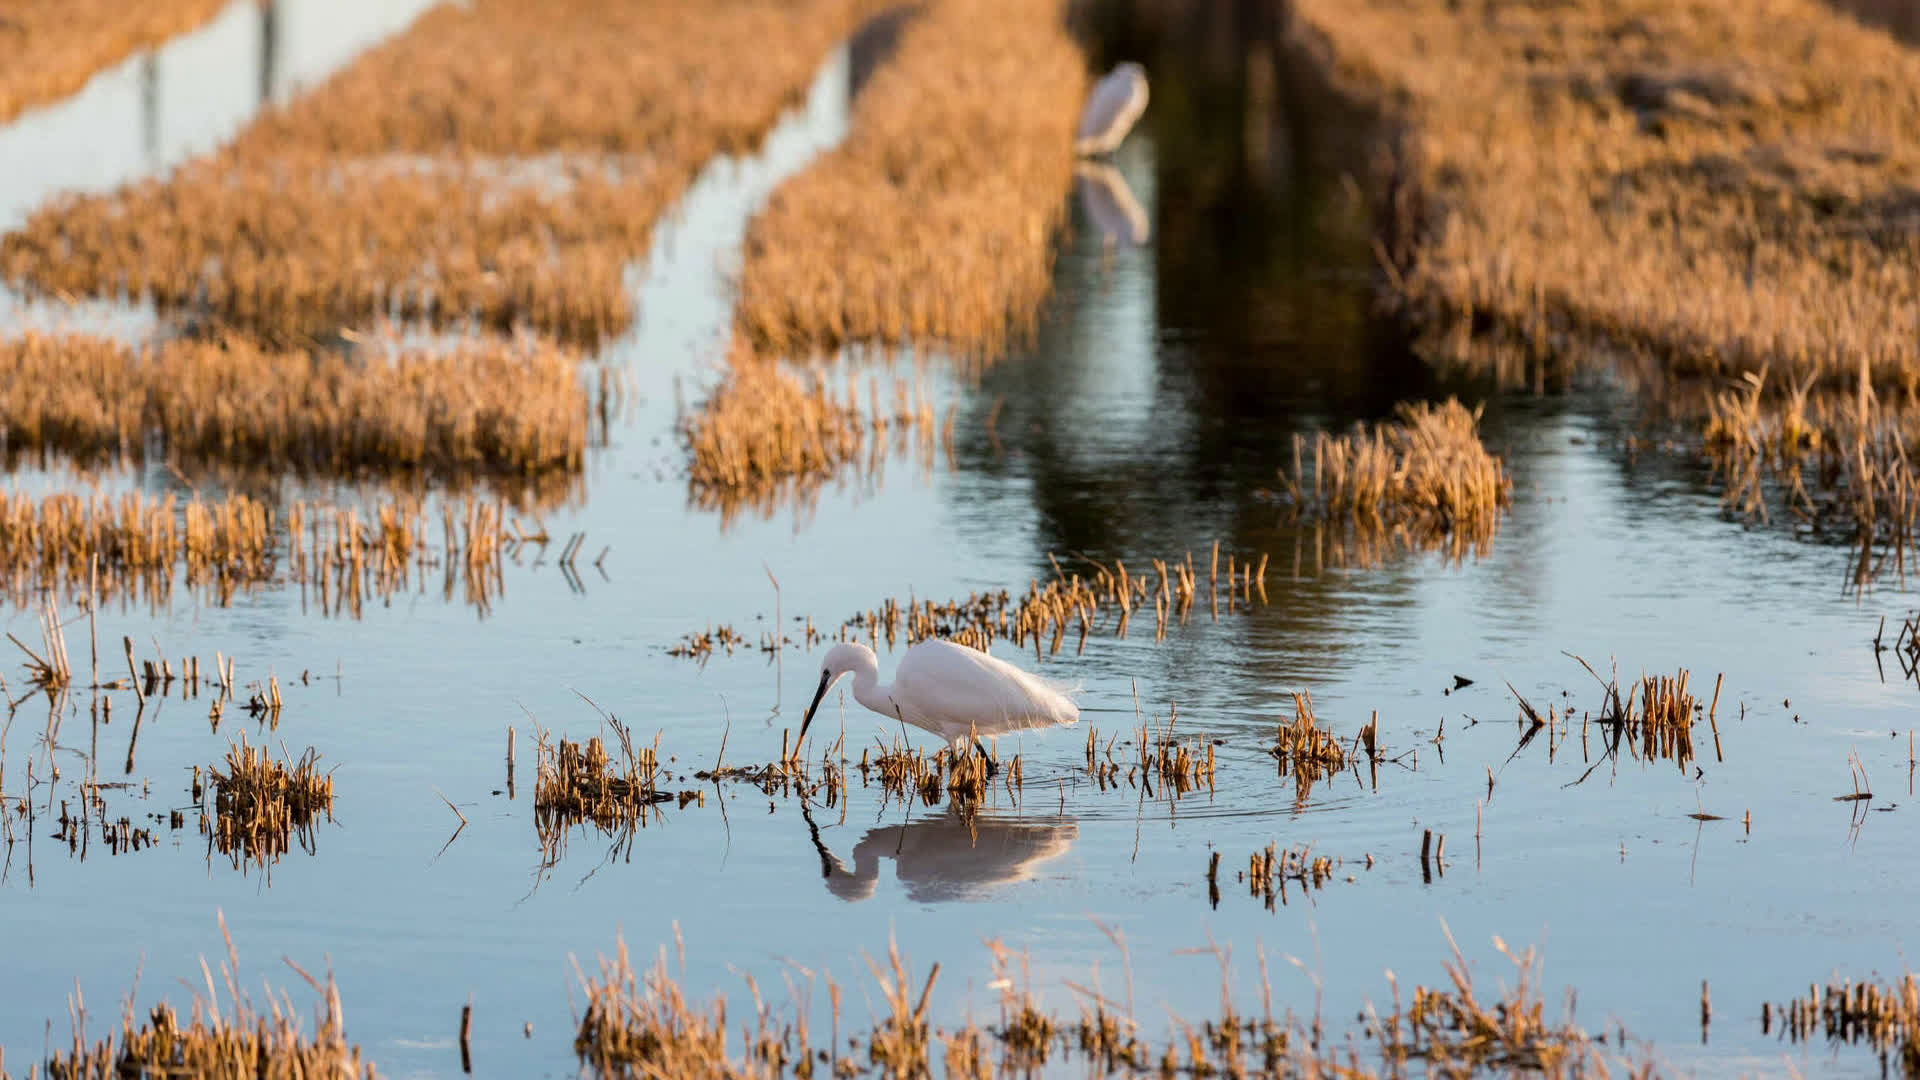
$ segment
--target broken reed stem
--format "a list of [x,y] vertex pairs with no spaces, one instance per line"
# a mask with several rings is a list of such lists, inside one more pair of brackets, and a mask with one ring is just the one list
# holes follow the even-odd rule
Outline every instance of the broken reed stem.
[[1318,725],[1310,692],[1293,692],[1296,715],[1292,722],[1279,724],[1274,745],[1268,751],[1276,759],[1280,775],[1293,777],[1296,788],[1296,805],[1304,805],[1316,782],[1345,768],[1350,760],[1347,750],[1331,731]]
[[604,831],[620,833],[641,825],[650,806],[673,797],[654,788],[659,774],[658,745],[634,747],[629,729],[608,717],[622,756],[616,761],[598,735],[581,744],[562,738],[550,745],[544,731],[537,731],[535,809],[536,829],[551,858],[563,842],[567,829],[589,822]]

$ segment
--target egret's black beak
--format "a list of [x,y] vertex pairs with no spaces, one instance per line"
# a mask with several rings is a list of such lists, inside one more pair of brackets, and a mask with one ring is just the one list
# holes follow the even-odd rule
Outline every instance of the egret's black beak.
[[803,743],[812,718],[829,687],[831,679],[831,672],[823,671],[819,685],[814,696],[803,717],[803,722],[798,741]]

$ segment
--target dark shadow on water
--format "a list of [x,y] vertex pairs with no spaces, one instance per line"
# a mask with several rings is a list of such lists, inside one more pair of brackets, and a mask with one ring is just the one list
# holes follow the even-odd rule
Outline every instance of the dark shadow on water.
[[1866,24],[1884,29],[1907,44],[1920,44],[1920,6],[1909,0],[1827,0],[1830,6],[1853,17]]
[[1097,552],[1192,544],[1211,537],[1259,550],[1280,540],[1265,493],[1291,461],[1293,434],[1387,417],[1398,402],[1458,394],[1469,401],[1488,397],[1486,388],[1448,383],[1411,352],[1395,325],[1377,313],[1368,183],[1377,132],[1370,117],[1334,96],[1289,55],[1279,4],[1093,4],[1075,12],[1075,25],[1098,71],[1130,58],[1146,65],[1152,99],[1136,132],[1104,164],[1144,214],[1145,245],[1114,244],[1114,215],[1078,199],[1072,231],[1056,272],[1057,297],[1028,355],[994,368],[962,410],[961,473],[1027,480],[1044,550]]

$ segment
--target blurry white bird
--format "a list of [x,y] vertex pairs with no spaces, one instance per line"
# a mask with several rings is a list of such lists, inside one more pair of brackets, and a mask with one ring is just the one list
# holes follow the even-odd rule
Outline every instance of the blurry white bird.
[[872,648],[856,642],[836,644],[825,653],[819,687],[804,715],[800,736],[802,741],[822,699],[840,677],[851,674],[854,700],[874,712],[930,732],[962,752],[970,741],[1012,732],[1077,723],[1079,711],[1064,689],[984,652],[940,639],[930,639],[911,646],[903,655],[891,684],[879,685],[877,657]]
[[1076,153],[1086,155],[1107,153],[1118,147],[1147,107],[1149,94],[1144,68],[1140,64],[1129,61],[1119,65],[1095,85],[1084,107],[1075,143]]

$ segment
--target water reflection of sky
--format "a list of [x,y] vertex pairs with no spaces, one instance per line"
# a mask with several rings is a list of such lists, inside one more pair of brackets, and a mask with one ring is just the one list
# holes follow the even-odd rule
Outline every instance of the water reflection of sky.
[[[236,655],[242,681],[277,672],[289,704],[274,741],[316,746],[337,769],[338,820],[264,879],[207,859],[191,831],[155,851],[78,863],[38,833],[30,886],[16,845],[7,878],[10,978],[0,984],[0,1043],[25,1061],[77,979],[94,1001],[115,1000],[144,962],[143,995],[163,993],[221,948],[212,913],[224,911],[250,977],[279,976],[278,957],[335,966],[353,1035],[387,1073],[451,1073],[453,1015],[475,995],[475,1059],[508,1074],[568,1067],[570,954],[587,965],[621,933],[642,957],[682,933],[693,985],[745,995],[738,972],[824,971],[851,987],[851,1017],[863,1016],[864,961],[892,936],[920,967],[939,960],[941,1017],[987,1006],[988,939],[1029,951],[1036,990],[1063,1010],[1097,964],[1110,997],[1131,997],[1152,1031],[1167,1008],[1202,1017],[1218,1002],[1219,964],[1191,948],[1219,941],[1250,1003],[1264,949],[1278,1007],[1310,1011],[1317,971],[1333,1018],[1387,993],[1383,970],[1432,984],[1447,953],[1443,919],[1484,978],[1509,976],[1488,941],[1545,942],[1549,982],[1576,988],[1590,1029],[1618,1018],[1672,1059],[1720,1068],[1784,1069],[1782,1051],[1752,1028],[1759,1005],[1827,974],[1898,971],[1914,934],[1901,897],[1920,870],[1906,831],[1905,732],[1919,689],[1877,682],[1865,641],[1904,595],[1842,596],[1844,553],[1720,520],[1709,482],[1687,463],[1625,457],[1631,407],[1604,388],[1557,399],[1495,398],[1485,427],[1514,467],[1516,500],[1489,558],[1459,567],[1407,556],[1373,569],[1294,569],[1302,535],[1256,494],[1290,458],[1292,434],[1381,414],[1398,398],[1447,390],[1373,335],[1351,245],[1341,196],[1309,148],[1275,155],[1284,166],[1216,186],[1210,97],[1163,95],[1113,163],[1155,227],[1148,246],[1108,250],[1084,213],[1059,264],[1059,302],[1030,353],[969,384],[939,382],[958,407],[956,468],[826,489],[811,512],[721,523],[687,507],[670,428],[677,397],[697,397],[724,345],[729,267],[750,208],[847,124],[845,53],[829,61],[806,106],[753,160],[712,166],[635,277],[642,315],[606,358],[628,370],[643,400],[591,465],[587,502],[546,522],[612,551],[576,592],[549,565],[510,567],[506,596],[489,617],[427,593],[402,595],[353,622],[304,614],[296,591],[260,591],[222,610],[185,599],[161,615],[112,611],[112,630],[169,650]],[[796,806],[743,788],[667,814],[611,862],[605,839],[577,832],[560,867],[542,879],[530,812],[530,719],[573,737],[598,730],[585,695],[662,744],[677,772],[707,766],[726,733],[728,761],[770,759],[813,684],[810,656],[723,656],[700,668],[663,652],[681,633],[728,621],[754,637],[780,612],[828,626],[889,596],[946,598],[1044,575],[1050,551],[1145,560],[1206,551],[1215,538],[1235,554],[1270,553],[1267,607],[1214,621],[1202,610],[1155,647],[1149,625],[1044,663],[1087,684],[1087,722],[1110,733],[1179,704],[1182,732],[1222,740],[1220,789],[1171,803],[1087,786],[1080,732],[1022,738],[1029,788],[1022,804],[999,792],[965,836],[943,808],[902,807],[857,784],[845,806],[812,812],[820,843]],[[1509,683],[1540,706],[1595,708],[1599,689],[1565,650],[1635,673],[1689,665],[1698,688],[1727,673],[1719,715],[1725,763],[1699,732],[1701,776],[1627,759],[1581,783],[1580,740],[1520,752]],[[1263,750],[1296,689],[1310,689],[1323,719],[1348,736],[1377,709],[1384,742],[1407,763],[1322,782],[1301,805]],[[142,720],[136,779],[152,781],[151,799],[110,793],[113,814],[159,812],[184,803],[191,768],[220,754],[237,718],[210,737],[203,703],[170,701]],[[1344,858],[1328,888],[1269,913],[1232,875],[1269,842]],[[1851,828],[1846,757],[1856,749],[1894,810]],[[819,725],[861,747],[894,731],[849,703],[829,702]],[[208,30],[237,58],[261,49],[256,16],[230,13]],[[1446,873],[1425,883],[1415,855],[1423,828],[1449,836]],[[1720,1017],[1704,1052],[1693,1020],[1700,978],[1711,979]],[[317,33],[301,5],[281,5],[282,50]],[[122,760],[131,719],[121,709],[99,735],[105,761]],[[521,734],[518,799],[502,794],[507,725]],[[7,746],[18,762],[44,720],[23,704]],[[83,712],[60,735],[69,775],[91,735]],[[1223,853],[1222,903],[1208,908],[1204,874],[1211,848]],[[1266,230],[1261,242],[1219,224],[1221,204]],[[1132,987],[1103,924],[1126,936]],[[1803,1072],[1830,1068],[1818,1050],[1790,1054]],[[33,633],[30,613],[8,612],[5,630]]]

